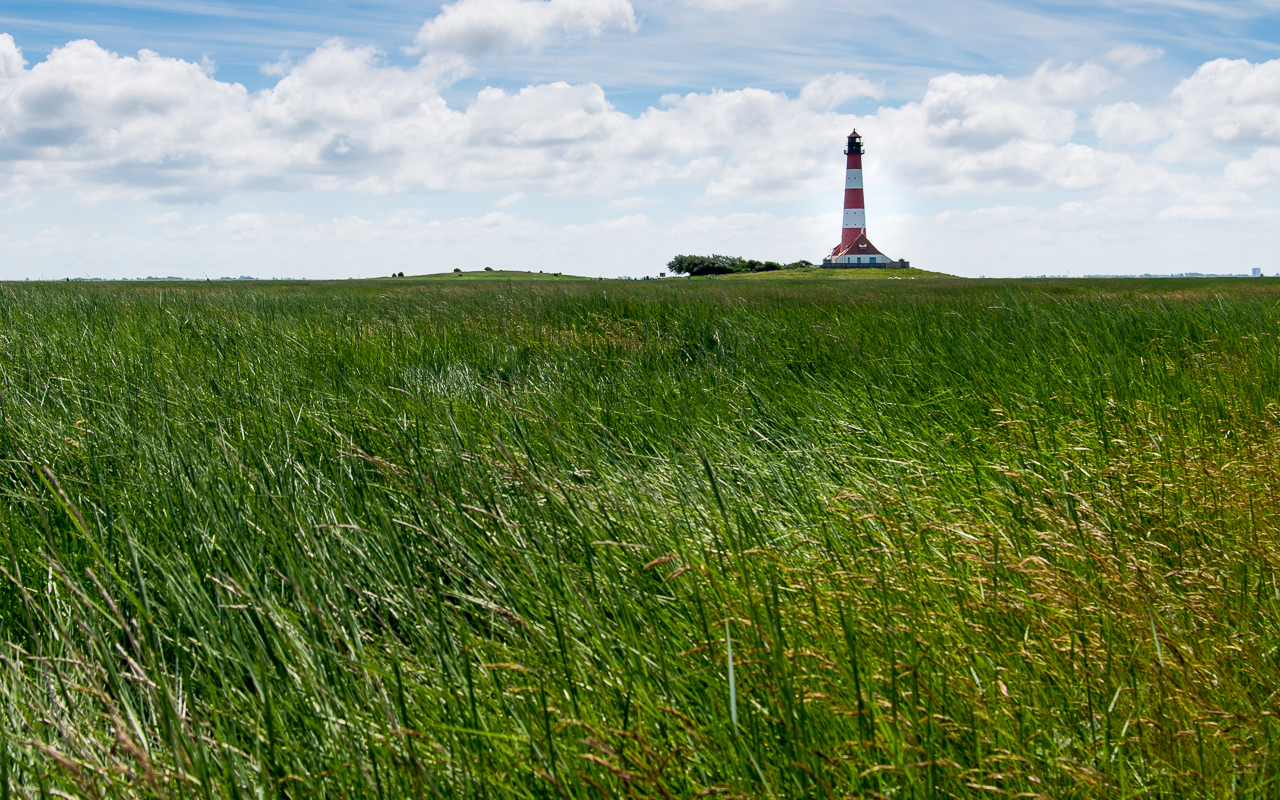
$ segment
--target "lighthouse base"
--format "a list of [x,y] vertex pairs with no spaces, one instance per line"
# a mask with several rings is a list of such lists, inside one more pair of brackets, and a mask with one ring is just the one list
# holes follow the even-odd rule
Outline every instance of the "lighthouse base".
[[842,256],[824,258],[821,266],[825,269],[900,269],[909,268],[910,264],[905,259],[893,261],[884,256],[858,256],[846,255]]

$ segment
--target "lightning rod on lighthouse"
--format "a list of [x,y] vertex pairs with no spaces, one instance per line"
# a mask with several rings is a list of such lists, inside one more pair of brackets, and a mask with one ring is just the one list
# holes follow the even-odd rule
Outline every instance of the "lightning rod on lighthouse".
[[862,168],[863,142],[855,128],[848,137],[845,184],[843,220],[841,241],[822,262],[823,268],[904,268],[910,265],[905,260],[895,261],[886,256],[870,243],[866,233],[866,215]]

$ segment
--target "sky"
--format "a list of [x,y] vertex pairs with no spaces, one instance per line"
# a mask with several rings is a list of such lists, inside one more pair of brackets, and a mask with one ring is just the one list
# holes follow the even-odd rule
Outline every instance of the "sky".
[[881,251],[923,269],[973,276],[1280,272],[1280,0],[1078,0],[1071,2],[895,0],[458,0],[451,2],[300,0],[8,0],[0,10],[0,279],[184,277],[341,278],[495,268],[613,277],[657,275],[675,254],[722,254],[781,261],[819,261],[840,239],[845,137],[855,126],[864,138],[868,236]]

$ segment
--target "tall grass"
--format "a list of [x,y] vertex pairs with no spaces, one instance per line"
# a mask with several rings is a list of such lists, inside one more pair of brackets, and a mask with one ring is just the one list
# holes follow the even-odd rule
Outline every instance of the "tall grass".
[[784,284],[668,283],[413,284],[0,286],[1,561],[0,792],[4,797],[613,797],[1276,796],[1280,638],[1277,515],[1280,285],[1252,282]]

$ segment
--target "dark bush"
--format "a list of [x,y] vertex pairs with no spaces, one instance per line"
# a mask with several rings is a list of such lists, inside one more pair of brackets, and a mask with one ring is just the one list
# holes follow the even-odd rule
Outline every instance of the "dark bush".
[[668,263],[668,269],[674,273],[694,276],[726,274],[745,271],[744,266],[746,262],[739,258],[719,255],[704,256],[678,255]]
[[784,265],[773,261],[748,260],[737,257],[718,255],[705,256],[685,255],[678,255],[669,262],[667,266],[670,271],[676,274],[695,276],[751,272],[762,272],[802,268],[814,266],[810,261],[803,260]]

